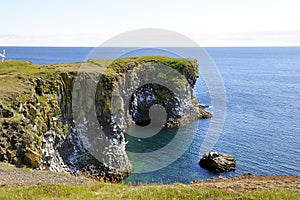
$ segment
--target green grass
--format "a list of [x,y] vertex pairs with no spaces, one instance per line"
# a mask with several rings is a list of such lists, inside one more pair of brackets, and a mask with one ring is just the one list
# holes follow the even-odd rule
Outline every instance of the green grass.
[[37,65],[27,61],[19,60],[8,60],[1,64],[0,65],[0,75],[6,74],[11,75],[28,75],[45,73],[49,73],[54,72],[54,69],[50,67],[48,67]]
[[194,187],[190,185],[179,184],[169,185],[153,185],[131,186],[119,184],[108,184],[104,183],[102,184],[87,186],[77,186],[55,185],[51,185],[9,188],[0,188],[0,199],[263,199],[300,199],[300,194],[294,192],[279,190],[257,192],[245,193],[237,193],[221,190],[213,190]]
[[3,63],[4,64],[0,63],[0,93],[1,95],[0,100],[0,104],[2,103],[14,94],[25,94],[29,92],[31,88],[28,85],[28,79],[36,77],[46,77],[53,76],[56,71],[54,68],[37,65],[30,62],[25,61],[13,60],[8,60]]
[[192,77],[197,77],[198,75],[198,67],[191,64],[191,59],[178,58],[174,58],[163,56],[137,56],[139,57],[135,57],[121,58],[114,61],[113,61],[109,67],[113,69],[117,72],[119,73],[123,73],[129,70],[133,67],[138,63],[146,63],[151,62],[156,63],[160,63],[173,68],[184,74],[186,73],[190,75]]
[[198,75],[198,71],[197,66],[193,65],[191,59],[173,58],[161,56],[140,56],[138,57],[131,57],[112,60],[105,59],[99,60],[88,60],[87,63],[80,62],[74,63],[69,63],[50,65],[48,66],[38,65],[28,61],[18,60],[7,60],[2,64],[0,62],[0,104],[6,101],[14,94],[24,94],[29,93],[31,88],[28,85],[28,79],[40,77],[44,79],[51,79],[56,73],[63,72],[76,72],[81,70],[85,70],[98,73],[104,73],[110,78],[115,80],[118,76],[118,74],[124,73],[138,65],[144,63],[157,63],[164,64],[173,68],[184,74],[188,74],[192,78],[196,78]]
[[[118,78],[130,70],[143,64],[151,63],[155,63],[165,65],[170,67],[176,70],[180,73],[187,77],[185,78],[196,80],[198,77],[198,66],[199,65],[195,64],[196,60],[187,58],[175,58],[163,56],[138,56],[132,57],[121,58],[113,60],[106,59],[96,60],[88,60],[87,63],[102,68],[107,68],[102,72],[108,79],[114,82],[118,80]],[[171,77],[174,75],[173,72],[162,68],[162,72],[159,75],[160,78],[167,78],[169,73],[171,73]],[[175,85],[180,85],[184,84],[182,81],[175,77],[169,81],[173,81]]]

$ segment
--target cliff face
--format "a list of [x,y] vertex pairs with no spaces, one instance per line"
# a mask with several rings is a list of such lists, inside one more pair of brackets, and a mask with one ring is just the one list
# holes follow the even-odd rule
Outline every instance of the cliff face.
[[[195,119],[211,117],[208,113],[198,106],[198,101],[193,95],[193,88],[198,75],[198,65],[196,61],[191,59],[178,59],[163,57],[137,57],[116,60],[100,73],[96,70],[90,73],[85,71],[81,72],[71,70],[65,71],[59,70],[41,78],[31,78],[26,80],[31,92],[25,95],[18,93],[11,96],[8,104],[3,105],[0,109],[0,161],[7,161],[19,166],[24,165],[34,168],[46,169],[71,173],[84,173],[111,181],[118,181],[129,175],[132,169],[125,151],[125,143],[124,135],[131,126],[138,125],[145,126],[151,122],[149,111],[153,105],[159,104],[164,107],[166,116],[162,125],[170,128],[183,126]],[[92,60],[86,64],[97,69],[103,68],[103,63]]]

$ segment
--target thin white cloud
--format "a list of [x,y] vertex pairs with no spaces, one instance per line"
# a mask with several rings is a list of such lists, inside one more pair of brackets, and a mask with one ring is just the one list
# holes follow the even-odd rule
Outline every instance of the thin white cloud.
[[[187,34],[183,34],[195,41],[201,46],[300,46],[300,30],[293,30],[289,31],[275,31],[249,32],[223,33]],[[62,35],[54,34],[44,35],[25,34],[27,35],[17,34],[0,34],[0,46],[100,46],[103,42],[118,34],[100,33],[102,34],[94,33],[85,33],[77,34],[66,34]],[[158,41],[162,37],[166,41],[162,41],[162,44],[168,45],[168,41],[159,32],[152,38],[157,38]],[[119,45],[126,46],[140,46],[138,38],[136,38],[136,44],[126,44],[126,41]],[[180,40],[176,45],[181,46]]]
[[192,34],[191,37],[195,40],[202,46],[300,46],[300,31],[296,30],[294,31],[275,31],[253,32],[229,33],[215,34],[217,33],[207,34]]

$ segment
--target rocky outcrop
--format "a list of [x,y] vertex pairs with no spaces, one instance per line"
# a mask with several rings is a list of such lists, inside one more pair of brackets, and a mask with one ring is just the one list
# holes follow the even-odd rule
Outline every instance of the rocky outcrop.
[[[20,94],[13,96],[10,102],[11,109],[0,107],[0,161],[7,161],[18,166],[26,165],[33,168],[45,169],[76,174],[83,173],[112,182],[121,180],[130,174],[132,168],[125,151],[126,144],[124,135],[130,126],[135,125],[146,125],[150,122],[149,109],[156,104],[160,104],[165,110],[167,116],[163,126],[168,128],[179,127],[197,119],[211,117],[211,115],[198,105],[198,101],[193,95],[193,90],[198,74],[198,65],[196,61],[191,59],[176,59],[164,57],[135,57],[115,61],[102,72],[58,72],[44,77],[32,78],[26,82],[31,89],[31,93],[26,95]],[[98,61],[88,61],[88,65],[98,66]],[[161,80],[168,80],[167,84]]]
[[[94,157],[86,148],[83,144],[74,123],[72,108],[72,95],[75,76],[75,73],[61,73],[54,75],[51,79],[33,78],[27,82],[32,88],[32,93],[25,98],[20,94],[13,97],[10,101],[12,109],[9,112],[15,113],[14,117],[6,118],[0,118],[0,161],[6,161],[14,164],[20,167],[24,165],[32,168],[63,172],[74,174],[82,173],[112,182],[117,182],[123,179],[131,173],[131,167],[128,158],[124,164],[122,170],[114,168]],[[103,148],[108,148],[109,144],[108,142]],[[119,144],[125,144],[125,141],[120,141]],[[122,153],[126,156],[125,147]]]
[[215,152],[208,152],[204,154],[199,163],[201,167],[202,167],[212,172],[217,173],[221,173],[225,172],[234,171],[236,170],[236,159],[232,156],[228,154],[223,154]]
[[[57,99],[57,94],[54,85],[50,84],[53,81],[46,82],[42,79],[38,79],[32,78],[26,83],[32,87],[32,93],[26,95],[22,94],[14,95],[10,101],[11,112],[13,112],[15,116],[8,118],[0,118],[0,161],[7,161],[18,166],[26,165],[33,168],[39,168],[43,162],[43,156],[42,149],[44,137],[46,137],[49,131],[52,131],[63,137],[68,134],[68,125],[61,120],[60,119],[61,111]],[[41,90],[37,93],[38,88],[43,84],[44,91]]]
[[[198,99],[195,98],[193,94],[193,90],[198,74],[198,63],[194,60],[188,60],[188,62],[181,66],[182,70],[186,68],[192,68],[191,72],[183,72],[179,70],[179,72],[168,66],[166,66],[167,63],[153,61],[153,59],[145,60],[139,62],[125,59],[126,70],[120,70],[124,69],[118,65],[112,65],[114,70],[123,76],[122,77],[118,77],[109,85],[101,84],[101,87],[112,88],[111,94],[107,94],[112,103],[112,113],[115,117],[117,125],[126,132],[127,128],[135,124],[142,125],[147,125],[150,121],[149,110],[153,105],[158,104],[163,106],[167,115],[166,122],[164,126],[168,128],[177,128],[197,119],[211,117],[210,113],[198,106]],[[100,96],[96,96],[99,100],[104,98],[101,95]],[[97,107],[102,109],[103,102]],[[102,91],[98,84],[98,90]],[[99,112],[96,113],[103,113],[103,109]],[[151,74],[151,76],[147,76],[144,74]],[[183,73],[185,74],[180,76],[179,73]],[[168,76],[164,76],[164,74],[168,74]]]
[[4,106],[0,105],[0,117],[5,118],[9,118],[13,117],[13,112],[12,112],[9,110],[2,107]]

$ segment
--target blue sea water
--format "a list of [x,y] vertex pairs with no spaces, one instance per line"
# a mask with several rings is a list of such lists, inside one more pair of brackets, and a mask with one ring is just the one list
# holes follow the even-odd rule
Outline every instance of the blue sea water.
[[[212,150],[232,154],[237,158],[237,171],[223,174],[221,175],[229,177],[249,173],[261,175],[300,175],[300,47],[253,47],[227,48],[205,48],[219,70],[225,86],[227,111],[224,128],[218,141]],[[188,183],[196,179],[209,178],[220,175],[210,173],[199,167],[198,163],[201,156],[199,150],[208,128],[210,119],[193,122],[182,129],[186,132],[196,131],[196,135],[186,152],[170,165],[155,172],[132,174],[125,182],[155,182],[170,183],[177,182]],[[84,60],[93,48],[19,47],[6,47],[7,59],[21,59],[40,64],[47,64],[67,62],[76,62]],[[128,149],[138,151],[154,145],[165,145],[165,141],[173,137],[176,131],[168,130],[158,140],[142,142],[128,137]],[[211,104],[210,94],[201,76],[195,85],[195,94],[200,100],[202,104]],[[114,49],[105,49],[103,53],[103,58],[109,58]],[[131,158],[134,165],[139,162]]]
[[74,62],[78,62],[83,61],[93,48],[90,47],[0,47],[0,50],[2,54],[2,49],[5,48],[6,50],[6,59],[11,60],[22,60],[31,61],[37,64],[44,64],[42,65],[61,63]]

